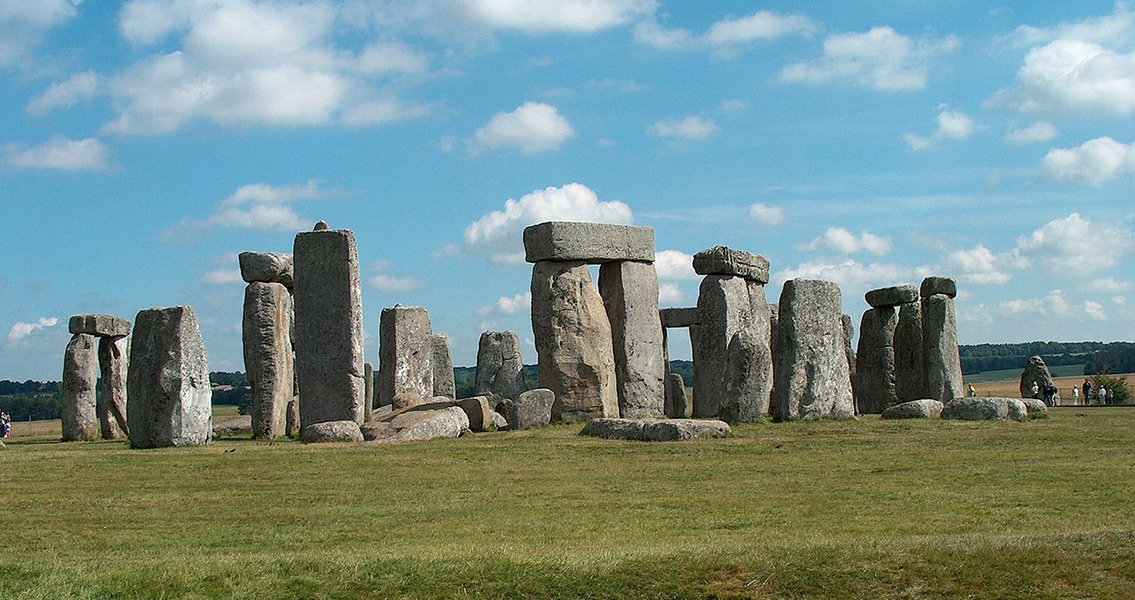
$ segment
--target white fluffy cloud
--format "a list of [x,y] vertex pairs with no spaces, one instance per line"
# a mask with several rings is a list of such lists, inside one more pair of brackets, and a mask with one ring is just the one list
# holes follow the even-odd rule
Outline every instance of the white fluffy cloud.
[[659,284],[659,303],[663,306],[681,303],[684,297],[679,286],[675,283],[671,282],[664,282]]
[[476,311],[480,316],[487,316],[492,314],[503,315],[514,315],[529,311],[531,306],[531,292],[526,292],[512,296],[503,296],[498,298],[497,302],[491,305],[481,307]]
[[937,142],[943,139],[962,140],[971,137],[976,128],[972,117],[959,110],[952,109],[945,105],[941,105],[936,120],[937,127],[928,139],[909,133],[905,135],[904,139],[913,150],[918,151],[929,149]]
[[1024,145],[1048,141],[1054,139],[1058,133],[1055,127],[1050,123],[1046,121],[1039,121],[1021,129],[1010,129],[1007,133],[1005,137],[1006,142],[1013,145]]
[[1041,163],[1041,170],[1044,177],[1050,180],[1065,183],[1085,183],[1095,186],[1099,186],[1120,176],[1135,172],[1135,144],[1124,144],[1107,136],[1090,140],[1075,148],[1057,148],[1050,150]]
[[656,252],[654,265],[659,279],[664,281],[685,280],[695,280],[700,278],[692,268],[693,256],[677,250],[663,250]]
[[770,11],[764,10],[742,17],[728,17],[716,22],[704,33],[696,34],[686,29],[665,27],[653,20],[644,21],[635,26],[634,37],[637,42],[659,49],[668,50],[698,48],[713,48],[717,57],[728,58],[737,54],[741,46],[755,41],[775,39],[790,35],[809,35],[817,30],[817,26],[807,16],[799,14],[784,15]]
[[1087,285],[1086,290],[1098,293],[1113,293],[1131,291],[1135,286],[1131,282],[1118,280],[1113,277],[1107,277],[1094,280]]
[[998,257],[982,244],[970,249],[956,251],[947,256],[946,263],[951,270],[962,273],[964,281],[976,284],[992,284],[997,285],[1006,283],[1013,277],[1007,271],[1004,257]]
[[657,0],[461,0],[455,3],[465,10],[468,17],[494,28],[519,30],[528,33],[566,32],[571,33],[588,33],[623,25],[635,18],[652,14],[657,8]]
[[13,325],[8,333],[7,340],[9,343],[16,342],[36,332],[47,328],[56,326],[59,322],[57,318],[51,317],[41,317],[37,322],[33,323],[18,322]]
[[7,164],[15,168],[26,169],[45,169],[75,171],[104,171],[112,169],[110,148],[95,138],[73,140],[59,136],[55,136],[39,146],[28,147],[24,145],[10,144],[4,146],[4,159]]
[[832,263],[815,261],[802,263],[797,267],[783,270],[775,274],[773,280],[780,285],[790,279],[802,278],[807,279],[819,279],[833,281],[839,285],[844,295],[850,297],[860,295],[871,289],[886,285],[897,285],[917,279],[927,274],[924,268],[912,268],[900,265],[880,263],[863,264],[851,259],[840,262]]
[[1101,303],[1088,300],[1084,304],[1083,308],[1085,313],[1091,318],[1095,320],[1106,320],[1107,316]]
[[75,74],[63,81],[54,83],[46,90],[27,104],[26,112],[33,115],[42,115],[56,108],[67,108],[73,106],[81,101],[95,96],[99,92],[100,78],[93,70]]
[[511,112],[501,112],[494,115],[486,125],[478,130],[472,139],[468,141],[470,154],[474,155],[488,149],[510,146],[518,148],[526,154],[530,154],[559,149],[561,144],[575,135],[575,131],[567,120],[560,115],[556,107],[545,103],[527,102]]
[[1037,267],[1054,274],[1065,276],[1081,277],[1117,266],[1119,259],[1131,249],[1132,232],[1120,226],[1107,223],[1094,223],[1082,217],[1076,212],[1067,217],[1051,221],[1029,235],[1020,237],[1014,250],[1010,253],[1012,262],[1022,268]]
[[717,127],[712,119],[706,119],[696,116],[691,116],[681,120],[666,120],[658,122],[648,129],[648,133],[652,136],[662,138],[703,141],[707,139],[717,131]]
[[390,263],[387,261],[380,261],[370,267],[371,276],[367,279],[367,283],[370,288],[383,293],[401,293],[415,290],[420,288],[424,285],[421,281],[408,277],[401,277],[393,275],[387,272],[390,268]]
[[0,3],[0,67],[11,65],[27,57],[30,51],[38,45],[47,31],[72,19],[77,15],[76,5],[81,4],[81,0],[5,0]]
[[296,203],[340,196],[344,193],[337,189],[322,189],[320,180],[312,179],[304,184],[278,186],[262,183],[243,185],[218,205],[214,213],[204,220],[187,219],[163,232],[161,237],[168,240],[180,233],[215,227],[292,232],[310,229],[315,220],[298,214],[291,205]]
[[559,187],[550,187],[524,195],[519,200],[507,199],[503,210],[491,212],[468,226],[464,232],[464,245],[471,250],[488,254],[491,260],[499,263],[518,264],[524,261],[522,231],[527,226],[552,220],[621,224],[632,224],[633,216],[630,207],[619,201],[600,201],[596,193],[585,185],[573,183]]
[[937,56],[954,51],[959,45],[958,39],[952,35],[942,39],[926,39],[917,41],[888,27],[875,27],[864,33],[854,32],[831,35],[824,41],[824,55],[812,61],[796,63],[786,67],[780,72],[779,79],[783,82],[796,82],[810,84],[820,84],[832,81],[847,83],[882,91],[916,90],[925,88],[928,80],[931,60]]
[[844,255],[848,255],[864,251],[879,256],[889,253],[891,249],[891,243],[889,238],[877,236],[865,231],[857,235],[843,228],[828,228],[823,235],[804,245],[805,249],[825,248]]
[[219,286],[237,284],[243,282],[242,276],[239,269],[225,268],[220,268],[209,271],[202,275],[200,279],[202,283]]
[[751,221],[760,225],[773,226],[782,225],[785,221],[785,216],[782,208],[761,203],[755,203],[749,206],[748,214]]
[[1002,313],[1008,316],[1020,316],[1035,315],[1053,317],[1058,317],[1068,314],[1069,306],[1062,290],[1056,288],[1044,297],[1010,300],[999,303],[999,307]]

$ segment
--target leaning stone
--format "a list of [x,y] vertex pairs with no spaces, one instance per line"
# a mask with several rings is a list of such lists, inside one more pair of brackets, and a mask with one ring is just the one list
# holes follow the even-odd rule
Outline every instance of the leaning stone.
[[845,354],[841,321],[841,294],[837,285],[829,281],[794,279],[784,284],[779,304],[777,351],[774,373],[774,404],[778,405],[774,417],[782,419],[853,418],[855,413],[847,358]]
[[942,294],[935,294],[922,301],[923,360],[927,396],[944,402],[963,396],[963,383],[957,337],[956,317],[953,298]]
[[920,399],[901,403],[885,409],[881,415],[881,419],[903,419],[926,418],[931,419],[940,417],[943,409],[943,404],[937,400],[927,399]]
[[532,324],[537,352],[540,387],[554,391],[553,421],[579,421],[619,415],[611,329],[602,300],[592,281],[587,265],[582,262],[557,262],[545,261],[534,264],[531,288],[532,298]]
[[528,263],[537,263],[543,261],[583,261],[589,263],[600,263],[614,261],[628,261],[653,262],[655,257],[655,245],[654,230],[649,227],[637,227],[621,225],[569,222],[547,222],[527,227],[522,234]]
[[865,300],[872,308],[878,308],[893,307],[908,303],[919,301],[919,289],[912,285],[902,285],[876,289],[869,291],[865,294]]
[[956,298],[957,292],[956,281],[952,278],[931,276],[924,279],[920,288],[920,293],[922,300],[936,294],[943,294],[952,298]]
[[686,398],[684,381],[682,375],[675,373],[671,373],[667,375],[666,384],[666,416],[670,418],[689,418],[692,414],[692,405]]
[[253,436],[268,439],[286,435],[288,403],[292,400],[295,379],[291,335],[292,298],[287,288],[281,283],[252,282],[247,285],[245,292],[242,332],[245,369],[250,387]]
[[247,283],[261,282],[266,283],[279,283],[292,290],[294,284],[293,255],[284,253],[256,252],[241,252],[238,257],[242,278]]
[[127,387],[128,338],[121,336],[114,337],[99,337],[98,354],[101,377],[101,391],[97,403],[97,414],[103,439],[115,439],[128,434],[129,430],[126,419]]
[[332,421],[313,424],[303,427],[301,435],[301,441],[306,444],[315,443],[346,442],[362,442],[364,438],[359,424],[352,420]]
[[99,375],[99,368],[94,335],[78,333],[72,337],[65,350],[61,389],[62,441],[89,441],[97,438],[99,431],[99,424],[96,413],[96,386]]
[[864,312],[861,323],[857,354],[855,360],[855,393],[859,414],[879,414],[889,407],[899,403],[896,392],[894,340],[898,317],[894,308],[888,306],[879,308],[871,308]]
[[443,334],[435,334],[431,336],[432,358],[431,362],[433,373],[433,395],[446,397],[452,400],[456,398],[455,373],[448,337]]
[[480,337],[478,350],[474,394],[479,395],[494,394],[502,398],[514,399],[524,392],[523,366],[518,335],[511,331],[485,332]]
[[588,422],[581,431],[581,435],[619,440],[630,440],[641,441],[643,437],[643,428],[646,421],[616,418],[598,418]]
[[1042,357],[1038,356],[1032,356],[1028,360],[1020,380],[1020,390],[1021,398],[1032,398],[1032,387],[1035,383],[1042,398],[1046,386],[1055,386],[1050,372]]
[[900,306],[894,336],[895,390],[898,401],[902,402],[920,399],[926,396],[925,374],[923,363],[923,339],[921,302],[912,302]]
[[941,415],[942,419],[963,420],[1022,420],[1028,413],[1027,407],[1020,399],[989,397],[981,397],[979,398],[957,398],[945,403]]
[[456,401],[456,405],[465,412],[469,423],[468,428],[474,432],[480,432],[489,428],[492,423],[492,415],[493,411],[486,398],[477,396]]
[[762,422],[768,412],[773,373],[769,349],[763,338],[768,334],[759,337],[749,330],[743,330],[735,334],[727,349],[725,376],[726,382],[725,393],[720,406],[720,419],[729,422]]
[[707,275],[701,282],[698,301],[699,321],[697,328],[697,340],[693,347],[694,371],[694,393],[693,416],[706,418],[718,416],[722,399],[726,394],[726,369],[728,345],[736,333],[752,327],[753,317],[747,283],[742,277]]
[[698,324],[698,314],[696,306],[688,308],[667,308],[659,310],[661,324],[665,328],[683,328],[692,326]]
[[[393,307],[382,309],[379,332],[379,379],[377,392],[380,398],[380,404],[386,404],[388,400],[405,393],[417,394],[423,398],[431,398],[434,392],[433,335],[428,312],[422,307],[397,305]],[[396,409],[401,407],[395,403]]]
[[769,273],[770,265],[768,260],[759,255],[729,248],[725,246],[717,246],[700,251],[693,256],[693,268],[697,274],[708,275],[739,276],[747,280],[765,284],[769,282]]
[[612,262],[601,265],[599,272],[599,290],[604,302],[612,333],[619,414],[626,418],[658,418],[664,416],[664,377],[667,367],[664,355],[662,328],[658,308],[658,284],[656,271],[652,264],[633,262]]
[[521,430],[547,426],[551,419],[555,396],[551,390],[538,388],[524,392],[517,399],[501,404],[505,411],[503,415],[507,422],[510,430]]
[[73,334],[87,334],[95,336],[117,337],[129,335],[131,327],[130,321],[113,315],[93,314],[75,315],[69,319],[69,331]]
[[362,423],[364,416],[363,350],[364,342],[361,287],[355,238],[351,230],[300,232],[295,238],[294,264],[295,280],[294,295],[296,334],[295,358],[303,401],[300,405],[301,427],[321,422],[349,420]]
[[211,389],[205,348],[192,307],[180,306],[143,310],[136,315],[127,378],[128,398],[127,411],[130,445],[134,448],[204,445],[211,440]]
[[730,427],[727,423],[718,420],[673,419],[648,422],[643,426],[643,441],[680,441],[711,437],[724,437],[730,434]]

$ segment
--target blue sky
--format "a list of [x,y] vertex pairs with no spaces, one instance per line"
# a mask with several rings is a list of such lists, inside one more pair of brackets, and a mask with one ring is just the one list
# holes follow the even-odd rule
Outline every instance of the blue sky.
[[[960,341],[1135,340],[1134,207],[1135,5],[1125,2],[980,2],[958,1],[783,2],[627,0],[475,0],[371,1],[133,0],[125,2],[0,0],[0,196],[6,228],[0,238],[0,379],[58,379],[69,314],[107,312],[131,318],[144,307],[194,305],[214,370],[242,370],[240,326],[243,291],[235,255],[243,250],[291,251],[294,234],[319,220],[356,232],[362,269],[368,360],[375,362],[380,308],[398,303],[425,306],[436,329],[451,336],[456,365],[473,365],[481,330],[518,330],[527,362],[535,362],[527,300],[530,266],[518,261],[523,226],[550,219],[607,221],[655,227],[662,306],[692,306],[699,281],[689,266],[690,254],[719,243],[759,253],[772,261],[771,302],[789,277],[825,278],[841,283],[846,311],[858,322],[866,290],[938,274],[957,277]],[[688,343],[673,335],[673,356],[689,357]]]

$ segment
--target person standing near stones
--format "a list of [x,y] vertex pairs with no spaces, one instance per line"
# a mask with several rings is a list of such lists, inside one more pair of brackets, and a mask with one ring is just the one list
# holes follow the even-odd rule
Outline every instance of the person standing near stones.
[[1107,405],[1107,396],[1108,392],[1106,387],[1101,386],[1098,393],[1099,397],[1099,405]]
[[1074,383],[1072,392],[1073,394],[1073,404],[1078,406],[1079,402],[1079,391],[1078,387]]
[[971,398],[976,397],[976,391],[975,387],[972,383],[972,382],[968,384],[967,389],[967,396]]
[[1085,379],[1082,385],[1082,389],[1084,405],[1091,405],[1091,397],[1092,385],[1089,379]]
[[1034,380],[1032,384],[1031,391],[1031,397],[1034,399],[1039,399],[1039,393],[1040,391],[1038,383]]
[[10,438],[11,434],[11,416],[7,413],[0,410],[0,438]]

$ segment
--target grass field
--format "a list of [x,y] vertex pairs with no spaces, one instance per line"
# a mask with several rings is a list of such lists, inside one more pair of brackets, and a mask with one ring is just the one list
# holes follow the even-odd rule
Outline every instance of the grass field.
[[858,421],[737,426],[734,437],[697,442],[648,444],[580,438],[577,425],[396,446],[270,444],[224,439],[204,448],[132,451],[119,441],[60,444],[52,437],[14,439],[0,454],[4,531],[0,545],[0,593],[5,598],[864,598],[1135,598],[1135,408],[1062,409],[1043,420],[1022,423],[886,422],[870,416]]

